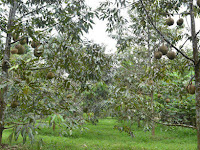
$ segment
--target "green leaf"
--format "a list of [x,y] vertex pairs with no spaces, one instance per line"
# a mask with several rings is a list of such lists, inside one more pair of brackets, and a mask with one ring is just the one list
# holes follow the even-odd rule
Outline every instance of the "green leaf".
[[18,63],[17,65],[15,65],[10,68],[9,69],[8,71],[10,72],[12,70],[17,70],[19,67]]
[[9,136],[8,138],[10,143],[12,142],[13,136],[13,131]]
[[7,83],[3,84],[1,84],[0,87],[0,89],[6,88],[5,87],[9,84]]

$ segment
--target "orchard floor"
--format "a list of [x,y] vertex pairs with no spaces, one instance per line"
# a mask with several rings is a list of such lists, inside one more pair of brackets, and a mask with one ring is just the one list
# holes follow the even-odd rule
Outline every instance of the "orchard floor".
[[[91,150],[151,150],[196,150],[196,131],[192,129],[188,129],[179,127],[169,127],[157,125],[155,135],[153,138],[150,131],[144,131],[143,128],[139,128],[135,125],[132,127],[133,129],[134,138],[132,138],[126,133],[112,128],[116,125],[121,125],[114,119],[108,118],[106,119],[100,119],[98,125],[93,125],[89,123],[84,126],[88,128],[81,133],[80,131],[75,131],[72,136],[64,137],[59,136],[58,129],[54,132],[48,128],[42,128],[38,133],[36,140],[42,138],[44,141],[44,145],[39,149],[46,150],[80,150],[84,149]],[[14,149],[33,150],[37,150],[37,144],[31,145],[28,141],[25,145],[19,144],[22,141],[21,138],[17,142],[12,143]],[[8,137],[11,131],[4,131],[4,143],[8,143]]]

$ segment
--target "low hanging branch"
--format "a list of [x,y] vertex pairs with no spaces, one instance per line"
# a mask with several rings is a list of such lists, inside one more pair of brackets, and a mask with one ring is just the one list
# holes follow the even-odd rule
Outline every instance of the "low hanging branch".
[[23,18],[28,15],[40,10],[41,9],[42,9],[48,6],[49,5],[44,5],[46,6],[43,6],[32,11],[25,14],[16,20],[19,20]]
[[148,14],[147,10],[146,9],[142,0],[140,0],[140,1],[145,12],[147,16],[149,22],[154,28],[161,37],[170,45],[179,53],[184,57],[189,60],[193,62],[194,63],[195,63],[193,59],[190,58],[181,51],[168,40],[161,32],[161,30],[160,32],[152,21],[149,15]]
[[151,119],[149,120],[151,120],[156,123],[159,124],[161,124],[167,126],[173,126],[182,127],[189,128],[196,129],[196,127],[191,125],[181,124],[175,124],[165,123],[159,122],[154,119],[150,116],[146,114],[145,115]]
[[26,68],[23,70],[33,70],[31,71],[38,70],[47,69],[53,67],[51,66],[45,66],[47,67],[43,67],[31,68]]
[[161,124],[167,126],[176,126],[189,128],[196,129],[196,127],[194,126],[182,124],[170,124],[158,122],[152,119],[152,121],[154,121],[156,123]]
[[151,120],[156,123],[159,124],[161,124],[167,126],[173,126],[182,127],[189,128],[196,129],[196,127],[191,125],[181,124],[175,124],[165,123],[159,122],[155,120],[148,115],[147,115],[150,119]]

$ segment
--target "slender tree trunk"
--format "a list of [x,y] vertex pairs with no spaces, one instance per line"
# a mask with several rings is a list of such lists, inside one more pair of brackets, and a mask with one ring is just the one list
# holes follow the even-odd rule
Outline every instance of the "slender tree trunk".
[[[153,96],[154,90],[153,92],[153,88],[152,86],[151,95],[151,104],[152,114],[152,118],[154,118],[154,101]],[[153,120],[152,123],[152,136],[155,136],[155,124]]]
[[2,140],[3,130],[0,130],[0,146],[1,148]]
[[3,115],[4,107],[3,100],[2,89],[0,92],[0,147],[2,143],[2,137],[4,126],[3,121],[4,113]]
[[[8,21],[7,28],[7,33],[5,49],[3,58],[2,69],[3,79],[5,79],[9,78],[8,71],[9,67],[10,55],[10,50],[11,44],[10,46],[11,40],[12,33],[11,35],[10,31],[11,27],[12,27],[15,16],[16,11],[17,7],[17,3],[16,0],[13,4],[13,5],[10,10]],[[0,89],[0,144],[2,144],[2,140],[4,127],[4,118],[5,104],[5,96],[7,93],[7,87]]]
[[140,117],[139,116],[137,120],[138,128],[141,127],[140,121]]
[[196,99],[195,97],[196,101],[196,120],[197,136],[197,142],[198,142],[197,144],[198,150],[200,150],[200,66],[198,62],[199,62],[198,54],[197,41],[195,27],[195,23],[193,7],[193,0],[190,0],[190,10],[191,22],[191,26],[192,42],[193,52],[193,56],[195,63],[195,85],[196,89],[195,93]]
[[[149,61],[149,68],[152,68],[153,67],[152,62],[151,52],[150,47],[150,37],[149,26],[147,26],[148,30],[148,38],[147,43],[148,47]],[[151,96],[151,117],[154,118],[154,101],[153,96],[154,92],[153,87],[154,87],[154,83],[152,83],[151,88],[151,92],[150,90]],[[151,124],[152,126],[152,136],[156,135],[155,134],[155,124],[152,120]],[[154,73],[154,69],[153,72],[151,75],[151,79],[153,82]]]

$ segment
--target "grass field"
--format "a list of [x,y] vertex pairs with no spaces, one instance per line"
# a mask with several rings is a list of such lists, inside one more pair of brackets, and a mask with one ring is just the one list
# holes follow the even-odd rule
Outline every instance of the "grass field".
[[[84,130],[81,135],[80,131],[75,131],[72,136],[64,137],[59,136],[58,132],[53,132],[52,129],[47,128],[43,128],[39,132],[37,139],[43,138],[44,144],[41,149],[44,150],[79,150],[83,149],[94,150],[100,150],[102,149],[107,150],[144,150],[196,150],[196,131],[192,129],[188,129],[179,127],[170,127],[160,126],[160,125],[156,127],[156,134],[153,138],[150,131],[145,132],[142,128],[138,128],[136,125],[132,127],[133,129],[134,138],[131,138],[127,133],[118,131],[113,129],[114,125],[121,125],[114,119],[108,119],[101,119],[97,125],[93,125],[89,123],[84,126],[88,128],[88,130]],[[17,143],[12,143],[12,145],[19,144],[17,149],[30,150],[37,150],[37,144],[32,145],[27,142],[25,146],[19,145],[21,138]],[[7,139],[9,135],[10,131],[4,131],[4,143],[8,143]]]

